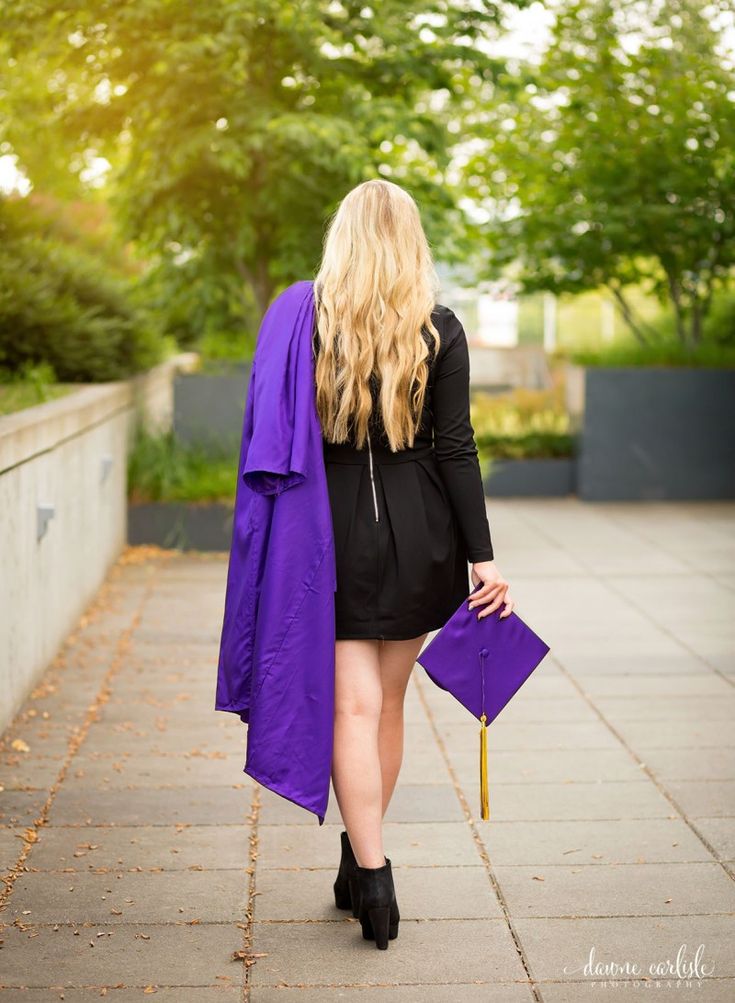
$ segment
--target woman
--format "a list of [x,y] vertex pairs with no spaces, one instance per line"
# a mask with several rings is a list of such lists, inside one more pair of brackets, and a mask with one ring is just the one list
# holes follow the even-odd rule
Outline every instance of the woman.
[[370,180],[355,187],[342,201],[328,228],[321,265],[314,283],[316,307],[314,341],[317,408],[322,432],[337,564],[335,718],[332,781],[345,829],[342,833],[342,860],[334,888],[336,905],[360,917],[364,937],[383,949],[397,935],[399,916],[389,859],[383,853],[382,820],[395,786],[403,755],[403,707],[409,676],[428,633],[441,627],[469,594],[468,561],[473,585],[484,584],[471,600],[482,618],[505,604],[501,616],[509,615],[513,607],[507,584],[494,563],[477,452],[469,410],[469,355],[465,332],[453,311],[436,303],[438,281],[415,201],[403,188],[384,180]]

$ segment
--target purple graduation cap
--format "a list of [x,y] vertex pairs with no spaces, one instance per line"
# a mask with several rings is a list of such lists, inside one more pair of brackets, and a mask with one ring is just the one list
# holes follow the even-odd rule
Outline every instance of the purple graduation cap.
[[[483,606],[467,609],[470,599],[466,599],[419,655],[417,659],[435,684],[450,693],[481,722],[480,735],[480,794],[482,819],[489,819],[489,806],[487,784],[487,725],[493,721],[543,659],[550,649],[514,611],[500,620],[503,605],[478,621],[477,616]],[[483,586],[480,582],[472,594]]]

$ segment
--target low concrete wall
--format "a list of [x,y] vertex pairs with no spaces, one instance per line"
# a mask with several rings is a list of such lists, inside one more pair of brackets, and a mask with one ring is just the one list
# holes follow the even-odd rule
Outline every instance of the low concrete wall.
[[146,374],[129,381],[83,387],[62,398],[0,418],[0,730],[11,720],[37,679],[100,586],[110,566],[126,543],[126,473],[128,445],[136,414],[150,427],[170,428],[173,414],[173,379],[176,371],[188,357],[175,357]]

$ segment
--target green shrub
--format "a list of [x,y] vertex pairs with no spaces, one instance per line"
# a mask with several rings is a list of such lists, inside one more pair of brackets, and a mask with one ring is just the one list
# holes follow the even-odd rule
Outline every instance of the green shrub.
[[0,367],[15,372],[28,365],[49,364],[59,380],[65,382],[93,382],[121,379],[155,364],[162,356],[164,345],[148,313],[132,304],[129,280],[119,277],[82,250],[49,237],[35,234],[30,223],[18,219],[17,209],[0,200]]

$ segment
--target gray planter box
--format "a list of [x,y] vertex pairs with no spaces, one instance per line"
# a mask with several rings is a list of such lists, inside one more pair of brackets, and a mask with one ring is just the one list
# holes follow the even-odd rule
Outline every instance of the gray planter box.
[[584,500],[714,500],[735,498],[735,370],[665,367],[635,367],[607,368],[587,367],[583,371],[583,408],[577,476],[577,495]]
[[233,515],[233,506],[219,503],[204,504],[156,502],[152,503],[130,504],[128,508],[128,543],[132,545],[149,544],[171,549],[207,551],[229,551],[231,539]]
[[242,430],[245,403],[250,377],[251,365],[247,363],[229,368],[221,373],[214,374],[200,373],[182,373],[177,376],[174,385],[174,414],[173,423],[175,436],[180,442],[208,444],[222,448],[234,447],[239,444]]
[[489,474],[484,480],[485,494],[491,497],[536,496],[567,496],[575,491],[575,458],[541,458],[494,460]]

